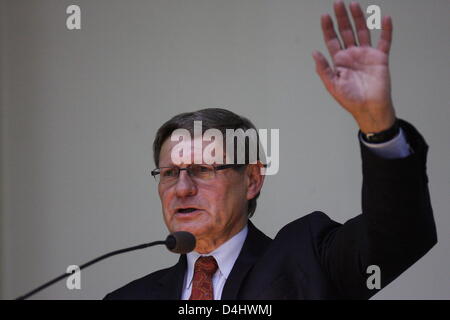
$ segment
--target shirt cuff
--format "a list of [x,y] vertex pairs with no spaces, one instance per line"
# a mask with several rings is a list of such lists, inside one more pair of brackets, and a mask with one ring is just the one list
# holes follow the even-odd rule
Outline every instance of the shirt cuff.
[[359,137],[360,141],[374,153],[378,156],[387,159],[395,159],[408,157],[409,155],[413,153],[412,149],[408,143],[402,129],[400,127],[399,134],[392,139],[386,142],[382,143],[368,143],[362,139],[361,134]]

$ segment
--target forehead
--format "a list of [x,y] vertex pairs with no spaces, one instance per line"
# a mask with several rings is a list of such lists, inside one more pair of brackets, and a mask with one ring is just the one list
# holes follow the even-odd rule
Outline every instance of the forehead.
[[[210,144],[215,142],[213,141],[204,141],[201,137],[189,140],[173,141],[169,138],[165,140],[161,147],[159,159],[159,167],[173,166],[175,162],[173,161],[172,156],[172,151],[176,152],[180,151],[184,158],[191,159],[182,163],[188,165],[194,163],[194,156],[196,152],[203,155],[203,150]],[[202,148],[196,149],[197,146],[201,146]],[[184,151],[188,152],[184,155]],[[218,147],[222,145],[217,144]],[[177,148],[174,150],[175,146]]]

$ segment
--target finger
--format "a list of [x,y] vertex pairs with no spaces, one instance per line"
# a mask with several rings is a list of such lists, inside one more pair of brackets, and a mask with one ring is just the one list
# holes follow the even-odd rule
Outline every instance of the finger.
[[352,2],[350,5],[350,10],[354,20],[358,41],[361,46],[371,46],[371,38],[369,29],[367,27],[366,20],[363,12],[359,4],[360,3]]
[[380,38],[378,42],[377,48],[387,54],[389,54],[389,53],[391,46],[393,29],[393,25],[392,20],[390,16],[385,16],[387,17],[383,17],[382,26],[382,30]]
[[332,82],[334,75],[334,73],[327,60],[320,52],[314,50],[313,54],[312,54],[316,64],[316,71],[319,76],[324,84],[328,91],[331,91],[332,87]]
[[340,35],[343,42],[345,48],[353,46],[356,46],[356,43],[354,34],[350,20],[346,10],[345,5],[343,1],[338,1],[334,3],[334,9],[338,25]]
[[325,42],[326,45],[331,57],[334,57],[335,54],[342,49],[340,41],[335,31],[332,19],[331,19],[330,15],[326,14],[325,14],[321,16],[321,24],[324,38]]

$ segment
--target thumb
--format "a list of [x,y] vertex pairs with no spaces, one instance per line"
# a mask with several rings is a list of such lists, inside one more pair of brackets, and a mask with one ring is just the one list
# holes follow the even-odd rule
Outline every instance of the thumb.
[[332,92],[333,88],[333,81],[334,73],[327,60],[323,55],[323,54],[318,51],[313,51],[312,55],[316,65],[316,71],[328,91]]

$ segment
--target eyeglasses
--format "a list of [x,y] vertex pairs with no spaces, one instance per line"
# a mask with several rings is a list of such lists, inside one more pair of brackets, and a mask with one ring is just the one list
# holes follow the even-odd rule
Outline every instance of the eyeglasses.
[[155,178],[156,181],[161,184],[173,184],[177,181],[181,171],[187,171],[188,175],[192,178],[199,181],[204,181],[213,179],[216,175],[216,171],[222,170],[230,168],[237,168],[246,166],[246,164],[231,164],[216,166],[204,164],[193,164],[184,168],[176,167],[165,167],[157,168],[151,171],[151,175]]

